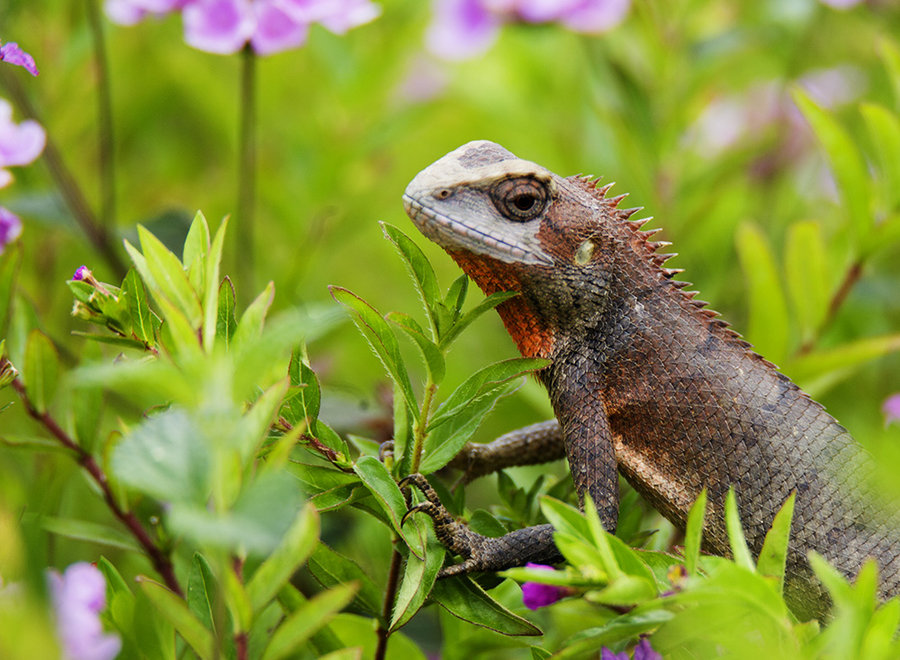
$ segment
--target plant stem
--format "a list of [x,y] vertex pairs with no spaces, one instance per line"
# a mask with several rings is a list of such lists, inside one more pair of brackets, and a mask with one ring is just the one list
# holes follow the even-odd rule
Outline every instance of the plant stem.
[[38,411],[28,396],[24,385],[19,378],[15,378],[11,384],[22,400],[28,415],[44,426],[57,441],[75,454],[76,460],[88,473],[99,487],[107,504],[112,512],[127,528],[143,548],[157,572],[161,575],[168,588],[183,598],[183,593],[175,575],[173,565],[169,557],[154,541],[134,514],[123,510],[119,505],[111,491],[107,477],[94,458],[64,431],[49,413]]
[[[234,639],[236,660],[247,660],[248,656],[248,637],[246,631],[240,631],[235,634]],[[232,562],[232,567],[239,582],[243,583],[244,578],[243,573],[244,560],[238,557],[233,557]]]
[[434,395],[437,388],[429,376],[426,384],[419,419],[415,425],[414,432],[414,442],[411,472],[416,474],[419,470],[426,431],[429,413]]
[[256,55],[249,43],[242,51],[242,63],[240,97],[240,116],[238,182],[237,233],[240,248],[240,257],[238,261],[238,269],[246,291],[254,291],[253,275],[254,271],[255,234],[254,227],[255,220],[256,156]]
[[[401,554],[395,549],[393,553],[386,586],[381,619],[378,623],[376,631],[378,640],[373,660],[384,660],[390,634],[389,625],[394,602],[399,581],[399,572],[402,559]],[[398,544],[398,538],[394,536],[394,544]]]
[[822,322],[815,337],[809,340],[798,349],[797,354],[804,355],[808,353],[813,349],[823,330],[833,321],[849,294],[853,287],[861,277],[864,265],[863,258],[858,258],[848,269],[841,284],[830,301],[825,317]]
[[97,83],[98,152],[99,158],[101,203],[100,220],[106,228],[115,226],[115,189],[114,142],[111,93],[108,61],[104,39],[103,24],[97,0],[86,0],[88,20],[92,35]]
[[[52,178],[75,220],[87,238],[117,277],[122,278],[126,272],[126,268],[107,231],[98,221],[71,171],[67,168],[57,147],[48,132],[43,157]],[[0,67],[0,79],[15,105],[24,116],[35,120],[44,125],[35,108],[27,96],[11,67]]]

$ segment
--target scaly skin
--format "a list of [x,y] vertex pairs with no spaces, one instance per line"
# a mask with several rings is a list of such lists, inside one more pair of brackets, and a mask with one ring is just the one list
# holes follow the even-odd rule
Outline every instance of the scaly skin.
[[[486,294],[508,289],[521,293],[498,308],[502,320],[524,356],[549,358],[553,363],[539,375],[549,391],[578,495],[590,494],[607,529],[615,529],[618,511],[617,470],[658,510],[682,530],[690,507],[705,486],[710,502],[704,533],[706,549],[722,555],[729,553],[723,513],[725,494],[734,485],[750,550],[758,554],[774,516],[791,492],[797,493],[788,561],[787,597],[798,613],[822,615],[829,603],[805,560],[810,549],[823,555],[847,576],[854,576],[867,556],[875,558],[881,568],[881,596],[900,593],[900,535],[881,513],[868,491],[872,469],[871,458],[823,408],[755,352],[674,278],[649,235],[628,217],[635,211],[616,208],[621,198],[606,198],[606,189],[583,177],[562,178],[489,142],[471,142],[444,156],[416,176],[403,195],[407,212],[423,234],[443,247]],[[547,543],[547,526],[532,528],[537,547],[526,529],[500,539],[447,545],[466,558],[464,570],[496,570],[558,555]],[[554,436],[548,426],[541,431],[545,440]]]

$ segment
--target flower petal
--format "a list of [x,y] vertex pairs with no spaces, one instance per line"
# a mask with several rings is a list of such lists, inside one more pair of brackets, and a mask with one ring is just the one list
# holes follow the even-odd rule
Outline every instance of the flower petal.
[[885,416],[885,423],[890,424],[896,422],[900,423],[900,393],[896,393],[888,397],[883,403],[882,410]]
[[247,0],[197,0],[185,6],[183,12],[184,34],[185,41],[192,47],[208,52],[219,54],[232,54],[241,49],[253,35],[256,27],[256,19],[253,8]]
[[104,4],[104,10],[108,18],[114,23],[125,26],[131,26],[136,24],[146,17],[147,12],[131,0],[107,0]]
[[662,656],[652,648],[649,639],[644,638],[634,647],[633,660],[662,660]]
[[39,72],[32,56],[20,48],[16,42],[9,42],[0,46],[0,60],[11,64],[23,67],[34,76],[38,76]]
[[4,207],[0,207],[0,253],[2,253],[5,247],[18,238],[22,232],[22,224],[19,217]]
[[485,52],[494,42],[499,31],[500,19],[485,8],[479,0],[436,0],[434,7],[434,16],[426,35],[426,45],[431,52],[440,57],[450,60],[462,60]]
[[630,7],[631,0],[582,0],[566,11],[560,19],[563,24],[573,31],[587,33],[600,33],[608,30],[619,24],[624,18]]
[[278,0],[256,0],[254,7],[256,15],[256,29],[251,39],[251,43],[256,53],[260,55],[267,55],[297,47],[305,42],[308,31],[308,24],[296,21],[279,5]]
[[344,34],[349,30],[367,23],[377,18],[381,13],[381,7],[367,0],[340,0],[331,4],[331,8],[325,15],[317,20],[329,30],[337,34]]
[[30,163],[38,157],[42,151],[46,142],[46,134],[43,128],[34,120],[26,120],[17,125],[11,120],[12,109],[8,102],[0,98],[0,168],[16,165],[24,165]]

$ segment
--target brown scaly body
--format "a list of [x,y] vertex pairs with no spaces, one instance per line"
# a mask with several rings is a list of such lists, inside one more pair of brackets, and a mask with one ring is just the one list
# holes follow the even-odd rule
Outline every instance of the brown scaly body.
[[[520,294],[497,309],[523,355],[546,357],[553,362],[542,374],[559,423],[556,433],[541,430],[547,460],[565,451],[579,496],[590,493],[607,528],[615,529],[618,508],[617,469],[658,510],[683,529],[688,509],[705,486],[711,507],[704,532],[707,549],[717,553],[729,552],[722,509],[728,487],[734,485],[749,546],[758,553],[773,517],[790,493],[797,492],[788,563],[788,596],[801,612],[820,614],[828,606],[805,561],[808,550],[816,550],[848,576],[853,576],[867,557],[875,557],[882,572],[882,595],[900,594],[900,533],[882,520],[868,492],[872,467],[870,457],[826,411],[763,359],[699,301],[662,265],[666,258],[632,215],[587,178],[558,176],[489,142],[470,142],[425,169],[409,184],[404,199],[408,214],[424,234],[442,246],[484,291],[517,290]],[[449,521],[438,530],[443,542],[467,559],[455,572],[494,570],[559,556],[546,542],[549,526],[534,528],[537,547],[525,529],[497,540],[458,541],[471,531]],[[511,464],[509,442],[495,463]],[[481,456],[480,474],[491,469],[490,459]]]

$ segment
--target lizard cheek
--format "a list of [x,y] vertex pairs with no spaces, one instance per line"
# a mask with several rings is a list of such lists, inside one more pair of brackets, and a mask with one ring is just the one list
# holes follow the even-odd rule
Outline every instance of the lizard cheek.
[[585,240],[577,249],[574,255],[574,263],[579,266],[584,266],[589,263],[593,255],[595,248],[595,243],[590,240]]

